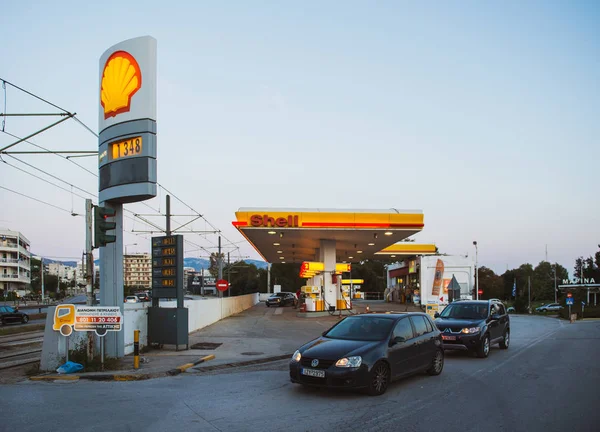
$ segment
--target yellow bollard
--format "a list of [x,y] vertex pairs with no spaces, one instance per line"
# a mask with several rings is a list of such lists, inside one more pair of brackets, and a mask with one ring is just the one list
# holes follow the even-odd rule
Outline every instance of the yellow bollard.
[[139,335],[140,331],[138,330],[134,330],[134,369],[138,369],[139,367]]

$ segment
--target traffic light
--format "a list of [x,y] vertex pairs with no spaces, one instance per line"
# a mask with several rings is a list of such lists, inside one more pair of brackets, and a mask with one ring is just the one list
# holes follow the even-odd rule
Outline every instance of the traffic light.
[[112,243],[116,241],[116,235],[108,235],[107,231],[116,229],[116,222],[107,222],[107,218],[116,216],[116,210],[106,207],[94,206],[94,229],[95,233],[94,238],[94,247],[98,248],[105,246],[109,243]]

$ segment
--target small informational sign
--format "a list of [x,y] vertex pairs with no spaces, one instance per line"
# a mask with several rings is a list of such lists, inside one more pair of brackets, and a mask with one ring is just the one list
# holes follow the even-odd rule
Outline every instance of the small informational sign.
[[569,305],[573,305],[574,303],[574,299],[572,297],[568,297],[566,300],[566,304]]
[[439,307],[438,303],[430,302],[428,302],[426,306],[426,313],[433,319],[435,319],[435,313],[437,313],[439,311]]
[[78,306],[70,304],[64,304],[56,306],[54,317],[53,330],[58,331],[64,336],[68,336],[74,331],[94,331],[99,336],[103,336],[109,331],[121,331],[123,319],[120,307],[116,306]]

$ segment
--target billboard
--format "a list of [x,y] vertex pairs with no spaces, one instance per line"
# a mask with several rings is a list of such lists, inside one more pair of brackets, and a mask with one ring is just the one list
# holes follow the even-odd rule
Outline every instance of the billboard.
[[156,84],[157,44],[154,38],[147,36],[123,41],[109,48],[100,58],[98,99],[99,113],[99,202],[111,201],[125,203],[145,200],[156,196],[157,167],[156,130]]

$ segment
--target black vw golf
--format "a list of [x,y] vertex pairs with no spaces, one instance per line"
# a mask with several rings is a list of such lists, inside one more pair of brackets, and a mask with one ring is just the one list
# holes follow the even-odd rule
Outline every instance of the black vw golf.
[[339,322],[320,337],[304,345],[293,354],[290,364],[290,377],[292,382],[306,385],[339,388],[365,388],[370,395],[382,395],[392,380],[425,371],[431,375],[439,375],[443,370],[444,358],[441,334],[428,315],[421,313],[381,313],[349,316]]

